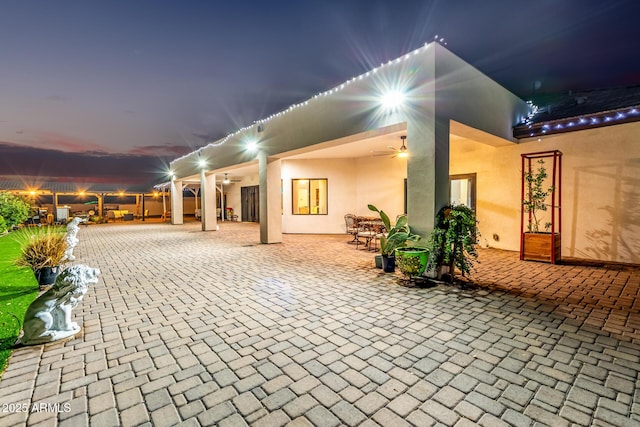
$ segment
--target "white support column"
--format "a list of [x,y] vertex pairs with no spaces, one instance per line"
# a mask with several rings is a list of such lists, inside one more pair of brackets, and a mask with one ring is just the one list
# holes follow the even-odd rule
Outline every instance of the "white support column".
[[201,198],[201,217],[202,231],[211,231],[217,229],[216,208],[216,185],[215,174],[206,175],[204,169],[201,172],[200,196]]
[[260,151],[258,155],[259,167],[259,206],[260,228],[260,235],[261,243],[282,243],[282,224],[281,201],[281,160],[269,160],[265,152]]
[[183,224],[183,186],[181,180],[172,180],[171,185],[171,223],[175,225]]
[[433,229],[436,215],[441,208],[448,204],[449,198],[449,119],[444,117],[439,117],[431,112],[431,117],[427,116],[420,119],[408,122],[407,134],[408,148],[410,153],[407,164],[407,206],[409,222],[413,231],[424,238],[428,237]]

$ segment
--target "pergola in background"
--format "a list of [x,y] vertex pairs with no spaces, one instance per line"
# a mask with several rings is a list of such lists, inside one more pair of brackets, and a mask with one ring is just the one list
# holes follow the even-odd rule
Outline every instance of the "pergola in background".
[[140,215],[144,221],[145,217],[144,198],[150,196],[157,197],[161,194],[157,191],[149,192],[139,188],[131,188],[125,189],[113,184],[93,183],[87,183],[81,184],[58,182],[48,182],[28,183],[12,181],[0,181],[0,191],[6,191],[14,194],[34,197],[43,196],[51,196],[53,200],[53,211],[55,215],[59,204],[59,196],[88,197],[95,197],[97,204],[96,211],[100,216],[104,216],[104,204],[105,197],[136,197],[136,205],[141,207]]
[[[199,203],[201,203],[201,185],[199,181],[191,181],[185,180],[182,184],[182,191],[189,191],[193,196],[195,200],[195,212],[197,218],[200,208]],[[171,181],[154,185],[154,191],[160,192],[162,196],[164,217],[168,215],[170,211],[167,207],[166,195],[171,193]],[[221,201],[223,198],[224,190],[222,185],[216,185],[216,190],[219,194]],[[224,222],[224,214],[220,214],[220,220]],[[170,200],[169,202],[169,208],[170,206]]]

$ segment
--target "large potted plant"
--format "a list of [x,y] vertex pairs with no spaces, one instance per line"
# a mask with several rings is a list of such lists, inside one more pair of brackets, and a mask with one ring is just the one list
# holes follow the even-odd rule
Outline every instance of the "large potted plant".
[[435,226],[429,241],[429,250],[431,254],[428,268],[436,270],[438,278],[444,278],[446,272],[448,281],[454,282],[456,267],[463,275],[470,274],[472,266],[477,260],[478,255],[476,247],[479,234],[476,217],[474,211],[464,205],[448,205],[441,209],[436,216]]
[[16,265],[29,267],[33,270],[41,290],[47,288],[53,284],[62,267],[67,246],[64,230],[51,227],[37,227],[39,228],[23,230],[18,238],[21,244],[21,252],[19,257],[16,261]]
[[429,254],[428,249],[416,246],[405,246],[403,247],[396,248],[395,252],[396,264],[400,270],[410,283],[415,277],[422,275],[428,264]]
[[380,249],[382,257],[383,269],[386,273],[395,271],[395,250],[406,245],[407,241],[418,241],[421,237],[410,232],[407,215],[401,215],[397,217],[395,225],[391,226],[390,220],[387,214],[373,205],[369,204],[368,207],[371,211],[377,212],[387,232],[382,234],[380,238]]
[[[539,261],[554,262],[560,260],[561,248],[561,239],[559,233],[550,231],[552,223],[548,221],[550,215],[546,214],[549,207],[553,208],[548,199],[553,196],[555,185],[545,186],[548,176],[543,159],[539,159],[537,168],[530,167],[523,171],[523,183],[525,190],[525,195],[522,201],[522,207],[526,217],[526,229],[522,236],[522,259]],[[552,247],[554,253],[552,257]]]

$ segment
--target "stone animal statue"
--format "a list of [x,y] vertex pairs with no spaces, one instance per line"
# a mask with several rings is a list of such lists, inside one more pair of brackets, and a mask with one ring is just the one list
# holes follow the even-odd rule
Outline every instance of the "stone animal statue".
[[77,245],[79,241],[77,234],[79,230],[79,224],[88,220],[86,218],[75,217],[68,223],[65,239],[67,246],[62,260],[65,261],[65,260],[74,261],[75,257],[73,254],[73,250]]
[[79,332],[80,328],[77,323],[71,321],[72,310],[81,301],[89,286],[98,282],[99,270],[85,265],[74,265],[64,270],[57,278],[51,288],[36,299],[28,308],[25,314],[23,326],[23,335],[19,341],[25,345],[33,345],[46,343],[70,337]]

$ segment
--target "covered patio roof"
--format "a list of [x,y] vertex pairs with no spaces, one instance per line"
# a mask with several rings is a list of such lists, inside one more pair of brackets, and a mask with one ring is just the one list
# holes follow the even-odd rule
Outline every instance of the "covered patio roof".
[[113,195],[130,195],[149,194],[150,190],[137,187],[128,187],[125,185],[106,183],[82,183],[66,182],[44,181],[0,181],[0,191],[6,191],[21,194],[44,195],[58,194],[61,195],[76,195],[89,194],[104,195],[108,196]]

